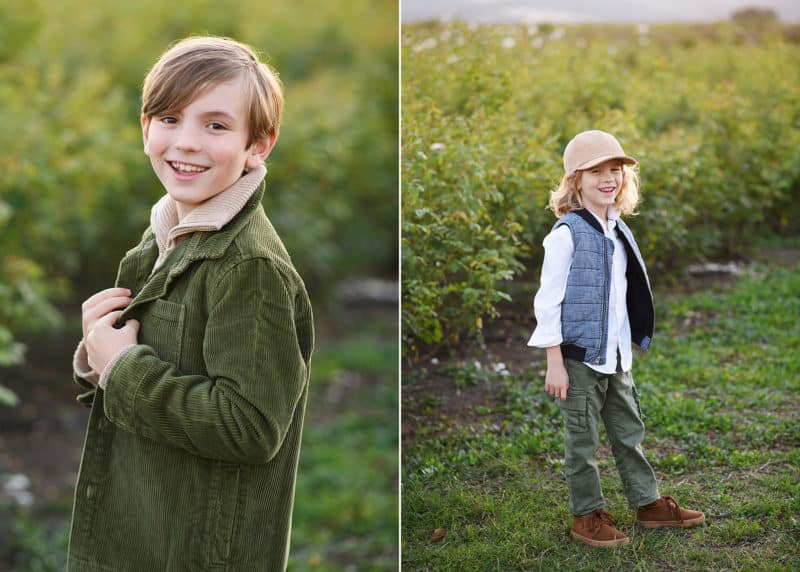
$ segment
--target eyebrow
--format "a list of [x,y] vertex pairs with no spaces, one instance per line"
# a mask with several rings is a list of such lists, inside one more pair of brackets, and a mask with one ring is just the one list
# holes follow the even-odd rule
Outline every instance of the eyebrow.
[[203,118],[220,117],[224,118],[233,123],[235,122],[235,117],[229,113],[225,111],[219,110],[214,110],[205,112],[199,115]]

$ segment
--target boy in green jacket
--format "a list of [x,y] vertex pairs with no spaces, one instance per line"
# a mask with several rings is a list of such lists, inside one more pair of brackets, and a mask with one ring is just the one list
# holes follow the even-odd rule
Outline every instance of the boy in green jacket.
[[119,266],[115,287],[96,293],[83,304],[83,337],[74,359],[75,380],[87,390],[78,398],[92,407],[76,490],[69,549],[69,571],[112,571],[285,570],[296,474],[313,342],[312,313],[305,287],[261,205],[266,171],[263,165],[277,138],[282,107],[282,89],[274,72],[259,60],[252,49],[228,38],[200,37],[183,40],[164,53],[144,80],[141,120],[145,152],[167,193],[152,208],[150,224],[138,245],[126,253]]

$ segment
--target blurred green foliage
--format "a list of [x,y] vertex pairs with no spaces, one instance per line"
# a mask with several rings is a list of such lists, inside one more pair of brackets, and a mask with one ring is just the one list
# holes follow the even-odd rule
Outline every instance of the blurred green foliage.
[[493,315],[496,302],[507,296],[502,284],[526,268],[537,273],[543,253],[540,242],[556,220],[545,204],[563,174],[562,151],[572,135],[596,127],[616,134],[627,152],[640,160],[642,200],[638,216],[629,218],[654,280],[678,280],[685,265],[696,259],[746,256],[753,241],[767,234],[796,234],[800,229],[800,42],[792,27],[740,17],[736,22],[695,25],[520,26],[425,23],[403,27],[402,227],[403,339],[408,357],[457,341],[462,334],[480,331],[483,317]]
[[279,71],[285,87],[286,108],[279,141],[268,163],[266,208],[317,301],[323,301],[336,281],[348,276],[394,273],[397,263],[397,155],[398,89],[397,4],[386,0],[306,0],[277,2],[189,0],[176,4],[145,0],[123,3],[104,0],[6,0],[0,4],[0,158],[0,365],[19,361],[23,355],[15,339],[23,328],[52,324],[57,316],[48,304],[53,299],[79,302],[88,294],[111,285],[119,258],[136,242],[149,221],[149,209],[163,192],[142,151],[139,122],[140,88],[147,70],[170,44],[187,35],[210,34],[227,35],[252,45]]

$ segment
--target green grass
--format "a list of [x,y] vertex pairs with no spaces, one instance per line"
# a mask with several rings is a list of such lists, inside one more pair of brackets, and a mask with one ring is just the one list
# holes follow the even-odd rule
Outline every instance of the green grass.
[[331,571],[354,567],[360,570],[396,570],[398,558],[397,536],[398,522],[397,481],[398,477],[397,378],[398,351],[395,326],[389,322],[366,322],[359,333],[326,344],[315,354],[312,364],[312,384],[302,446],[295,502],[289,570]]
[[[689,530],[646,531],[635,525],[602,433],[599,466],[607,506],[632,541],[629,546],[614,550],[593,549],[570,540],[566,485],[562,473],[563,439],[559,409],[542,389],[540,366],[479,382],[503,385],[500,394],[473,409],[479,420],[453,427],[447,421],[424,423],[415,442],[404,448],[402,565],[405,570],[791,570],[800,568],[800,429],[796,419],[800,398],[800,269],[762,268],[741,279],[734,288],[714,288],[689,296],[662,296],[657,302],[657,331],[651,351],[635,359],[634,371],[647,427],[644,447],[657,473],[662,494],[672,494],[683,504],[706,511],[707,526]],[[443,541],[431,542],[431,532],[440,527],[448,532]],[[459,376],[445,369],[455,394]],[[426,408],[435,415],[437,402],[433,400]],[[459,375],[475,379],[474,371]],[[410,376],[427,375],[419,369]],[[530,351],[521,343],[520,352]]]

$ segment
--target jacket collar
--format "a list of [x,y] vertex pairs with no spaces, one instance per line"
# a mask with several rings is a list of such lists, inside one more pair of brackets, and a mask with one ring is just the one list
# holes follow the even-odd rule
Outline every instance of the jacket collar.
[[[262,180],[240,211],[220,230],[213,232],[195,232],[176,246],[173,260],[158,267],[146,281],[140,292],[136,293],[134,299],[124,310],[117,323],[124,323],[134,308],[165,295],[172,281],[181,274],[196,260],[220,258],[260,207],[265,190],[265,184]],[[147,256],[156,246],[152,234],[149,239],[145,237],[144,245],[127,255],[121,263],[120,276],[134,277],[150,270],[142,265],[147,259],[151,260],[156,255]],[[132,287],[133,284],[120,283],[119,286]]]
[[153,207],[151,213],[151,227],[158,246],[159,255],[154,267],[158,268],[177,244],[180,237],[199,231],[217,231],[224,227],[236,214],[240,212],[248,200],[258,188],[267,173],[265,167],[261,165],[240,178],[229,187],[190,212],[183,220],[179,220],[177,206],[174,200],[166,193]]

